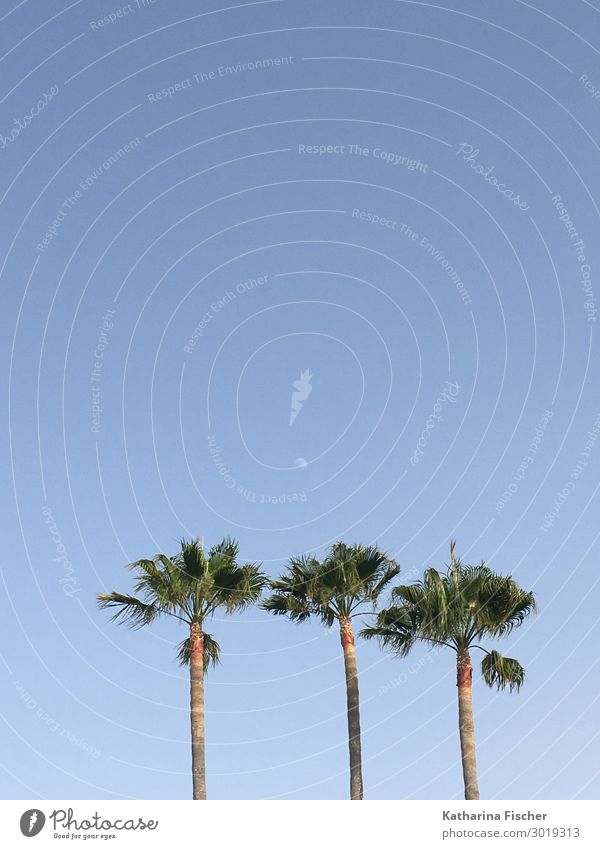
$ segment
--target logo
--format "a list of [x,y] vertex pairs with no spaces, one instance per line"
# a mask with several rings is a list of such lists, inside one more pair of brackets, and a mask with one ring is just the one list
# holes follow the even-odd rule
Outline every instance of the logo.
[[[114,821],[104,818],[97,811],[91,816],[79,820],[75,818],[73,808],[55,810],[48,816],[53,825],[54,837],[81,837],[75,833],[81,831],[85,832],[96,831],[106,832],[111,831],[143,831],[147,829],[152,830],[156,829],[158,825],[158,820],[150,820],[146,821],[141,818],[118,819]],[[99,835],[84,834],[83,839],[90,839]],[[55,834],[60,827],[67,831],[62,834]]]
[[294,390],[291,397],[291,408],[289,424],[290,428],[293,425],[303,405],[312,391],[313,388],[310,382],[313,376],[308,369],[301,371],[300,378],[292,382]]
[[46,818],[43,812],[38,809],[30,809],[23,813],[20,819],[20,828],[23,835],[27,837],[32,837],[38,835],[44,827]]

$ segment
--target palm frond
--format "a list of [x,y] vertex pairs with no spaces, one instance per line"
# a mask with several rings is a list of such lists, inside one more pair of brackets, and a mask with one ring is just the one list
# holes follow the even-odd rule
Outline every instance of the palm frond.
[[231,562],[235,562],[238,556],[239,548],[237,541],[230,537],[226,537],[222,540],[210,548],[209,553],[209,559],[215,558],[222,558]]
[[[228,563],[215,570],[213,574],[215,592],[213,607],[222,606],[230,613],[242,610],[258,602],[264,589],[268,584],[268,578],[257,565],[251,564],[240,566],[234,563]],[[209,568],[213,568],[212,561]]]
[[172,558],[160,553],[152,559],[140,559],[129,566],[134,573],[134,596],[115,593],[100,598],[101,606],[111,606],[119,608],[113,618],[127,620],[135,627],[149,623],[155,616],[165,613],[187,621],[202,621],[213,614],[221,606],[229,613],[243,609],[257,602],[268,580],[257,564],[240,565],[236,560],[238,549],[237,542],[228,537],[210,549],[208,559],[198,539],[181,541],[181,550]]
[[116,592],[106,594],[98,594],[97,598],[100,609],[114,608],[115,612],[111,618],[114,621],[127,623],[129,627],[136,629],[149,624],[161,614],[161,607],[155,603],[147,603],[137,597]]
[[260,607],[265,610],[276,615],[286,615],[293,621],[298,622],[302,622],[308,619],[314,611],[312,611],[308,600],[292,593],[276,592],[267,598],[261,603]]
[[339,596],[344,596],[359,602],[374,602],[381,591],[399,572],[399,566],[383,551],[374,546],[365,546],[360,544],[348,545],[342,542],[337,542],[330,549],[322,565],[322,569],[327,578],[327,583],[334,588],[335,593]]
[[411,585],[400,585],[392,589],[392,597],[406,602],[409,604],[417,606],[422,602],[425,594],[425,589],[422,582],[418,581]]
[[155,602],[165,610],[174,611],[185,604],[186,590],[181,580],[179,568],[175,558],[169,558],[162,554],[158,554],[153,560],[142,559],[129,564],[129,568],[135,572],[134,591],[143,595],[146,599]]
[[331,598],[331,591],[322,583],[321,564],[313,556],[303,555],[290,558],[288,569],[279,579],[270,581],[269,586],[273,593],[261,604],[262,608],[277,615],[287,615],[292,621],[303,622],[313,615],[324,617],[326,622],[331,625],[334,620],[334,616],[328,602]]
[[424,639],[420,632],[417,614],[415,608],[405,604],[380,611],[376,618],[375,625],[363,629],[359,634],[366,639],[378,639],[383,647],[389,648],[395,653],[403,657],[408,654],[418,639]]
[[525,671],[522,665],[516,659],[505,657],[496,651],[491,651],[483,660],[481,665],[484,681],[491,687],[495,686],[499,691],[508,687],[511,692],[514,690],[518,691],[523,684],[525,677]]
[[477,624],[482,633],[486,633],[492,636],[504,636],[510,633],[515,627],[519,627],[536,609],[536,602],[533,593],[524,590],[509,576],[499,576],[492,573],[483,583],[478,594],[478,609],[476,618]]
[[187,637],[178,644],[177,649],[177,657],[181,666],[185,666],[189,665],[190,659],[190,639],[191,638]]
[[216,667],[220,662],[220,644],[209,634],[204,632],[204,639],[203,643],[204,653],[204,669],[207,670],[211,667]]
[[321,564],[315,557],[308,555],[290,557],[288,571],[279,579],[283,584],[288,587],[302,593],[310,594],[311,588],[318,579],[321,571]]
[[[203,633],[203,667],[205,675],[211,666],[214,667],[220,663],[220,647],[217,641],[209,634]],[[177,656],[181,665],[189,665],[190,659],[190,638],[188,637],[177,646]]]
[[456,612],[453,608],[453,596],[452,587],[446,576],[442,576],[436,569],[430,568],[425,571],[423,583],[424,592],[419,609],[423,628],[430,630],[432,636],[446,637],[449,631],[450,619],[456,617]]
[[351,545],[338,541],[331,546],[324,559],[320,561],[311,555],[304,555],[290,558],[287,570],[279,579],[269,582],[273,595],[263,603],[262,608],[276,614],[289,616],[293,621],[302,622],[312,616],[318,616],[326,627],[330,627],[338,619],[350,618],[362,612],[361,608],[367,603],[372,607],[383,590],[398,573],[400,567],[383,552],[373,546]]
[[183,539],[180,544],[181,550],[178,564],[186,577],[192,580],[200,580],[204,575],[206,571],[207,561],[203,547],[198,539],[190,540]]
[[400,566],[396,563],[385,567],[379,578],[370,591],[369,594],[370,599],[375,602],[390,583],[400,572]]

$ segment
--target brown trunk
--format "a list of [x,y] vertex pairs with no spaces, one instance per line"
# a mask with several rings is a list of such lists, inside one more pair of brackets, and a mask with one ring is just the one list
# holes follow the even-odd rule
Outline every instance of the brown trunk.
[[200,623],[191,623],[190,628],[190,700],[193,795],[193,800],[206,800],[205,738],[204,699],[203,636]]
[[457,656],[457,676],[459,725],[462,765],[466,800],[479,800],[479,793],[477,771],[472,696],[472,664],[468,649],[460,649]]
[[363,800],[363,789],[361,755],[361,748],[358,677],[356,660],[355,643],[351,620],[344,618],[340,620],[340,634],[344,657],[346,679],[348,731],[350,768],[350,800]]

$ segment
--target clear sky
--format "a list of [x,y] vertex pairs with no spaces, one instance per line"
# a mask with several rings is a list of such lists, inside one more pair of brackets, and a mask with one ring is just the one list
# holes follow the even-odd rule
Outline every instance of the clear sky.
[[[266,0],[258,2],[3,0],[0,4],[0,228],[2,415],[1,761],[0,794],[7,798],[189,798],[188,674],[176,664],[174,646],[184,635],[169,622],[137,633],[116,626],[95,605],[96,592],[131,588],[126,562],[177,550],[180,537],[201,536],[209,545],[229,533],[240,541],[241,555],[276,576],[292,553],[321,552],[335,539],[379,544],[398,559],[409,582],[427,565],[444,566],[451,537],[466,560],[485,560],[536,593],[541,612],[497,648],[525,664],[528,681],[519,696],[489,691],[476,673],[474,691],[481,791],[484,798],[595,798],[600,790],[598,718],[598,504],[600,410],[597,332],[599,249],[600,10],[584,0],[405,2],[401,0]],[[208,629],[222,643],[223,664],[207,678],[207,769],[211,798],[346,798],[348,782],[343,666],[338,636],[315,624],[296,626],[254,610],[233,619],[218,617]],[[418,648],[406,661],[359,642],[366,799],[461,798],[454,656]]]

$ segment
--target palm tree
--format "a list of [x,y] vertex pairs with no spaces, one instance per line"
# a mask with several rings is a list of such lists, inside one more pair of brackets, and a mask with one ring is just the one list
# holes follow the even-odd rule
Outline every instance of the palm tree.
[[313,615],[319,618],[327,628],[338,622],[345,666],[350,769],[350,799],[357,800],[363,799],[358,677],[352,619],[365,611],[365,604],[373,608],[382,590],[399,573],[399,566],[384,553],[376,548],[337,542],[328,551],[324,560],[320,562],[315,557],[303,556],[290,559],[287,573],[270,584],[273,593],[261,606],[274,614],[285,615],[295,622],[303,622]]
[[199,540],[181,541],[181,550],[173,558],[160,554],[151,560],[141,559],[129,565],[135,575],[134,591],[141,597],[114,592],[97,595],[100,608],[115,608],[114,620],[125,622],[135,629],[147,625],[163,615],[185,622],[190,634],[178,645],[178,656],[181,664],[189,666],[193,795],[194,800],[206,800],[204,693],[204,675],[209,666],[219,662],[220,648],[215,639],[204,631],[204,623],[221,607],[229,614],[243,609],[257,602],[268,579],[256,564],[238,564],[238,544],[230,538],[225,538],[206,553]]
[[406,656],[418,641],[433,646],[447,646],[456,652],[459,726],[465,799],[479,799],[472,699],[472,672],[471,649],[481,649],[485,654],[481,666],[484,681],[491,687],[518,691],[524,682],[525,670],[517,660],[503,656],[495,650],[489,651],[478,644],[482,639],[506,636],[523,623],[536,606],[533,594],[520,588],[513,578],[496,574],[483,562],[477,565],[464,565],[455,555],[455,541],[450,544],[451,565],[444,575],[432,568],[426,570],[423,579],[412,585],[395,587],[391,594],[398,604],[378,614],[375,626],[364,630],[361,636],[379,638],[382,643],[401,656]]

